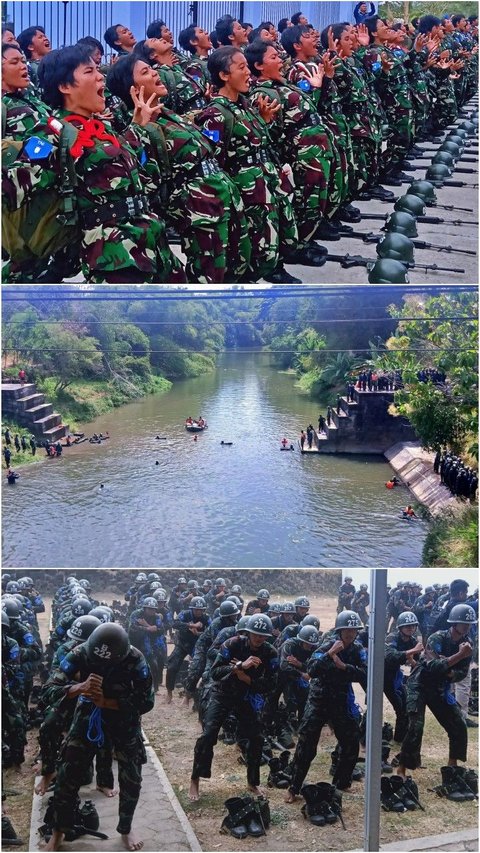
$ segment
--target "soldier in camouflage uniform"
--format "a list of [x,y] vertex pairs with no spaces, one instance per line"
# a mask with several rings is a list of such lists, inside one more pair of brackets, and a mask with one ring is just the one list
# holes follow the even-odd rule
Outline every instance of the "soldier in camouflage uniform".
[[243,94],[249,90],[249,69],[243,54],[235,48],[225,47],[214,52],[209,58],[208,64],[213,83],[219,90],[219,94],[213,98],[211,104],[196,120],[206,136],[213,142],[216,158],[239,189],[244,204],[252,250],[247,280],[257,281],[261,277],[276,283],[299,283],[283,268],[283,262],[295,258],[298,244],[298,232],[290,198],[293,188],[290,178],[274,161],[274,154],[266,125],[280,108],[264,100],[259,101],[260,114],[251,109]]
[[129,645],[127,634],[121,626],[107,623],[96,628],[87,641],[68,654],[53,677],[52,696],[55,690],[65,704],[78,699],[72,724],[64,745],[55,785],[53,805],[54,815],[54,828],[51,840],[45,849],[57,850],[63,839],[65,831],[72,828],[76,798],[82,779],[105,736],[114,748],[118,764],[119,786],[119,820],[117,828],[127,849],[138,850],[143,844],[132,831],[132,820],[141,790],[141,767],[147,760],[141,732],[141,715],[153,709],[154,703],[151,674],[142,653]]
[[[151,141],[151,156],[148,162],[154,162],[153,181],[156,169],[161,168],[167,191],[163,209],[167,222],[178,230],[182,240],[182,248],[187,256],[187,280],[193,282],[210,282],[237,281],[246,273],[251,253],[247,222],[243,213],[243,204],[237,188],[215,160],[211,144],[198,128],[182,116],[163,107],[152,127],[149,123],[146,129]],[[143,85],[146,99],[154,94],[157,100],[166,94],[166,90],[154,68],[135,57],[120,60],[108,74],[108,86],[129,108],[133,108],[130,92],[132,84],[138,93]]]
[[38,70],[39,64],[43,57],[51,51],[50,41],[46,35],[44,28],[38,25],[34,25],[22,31],[17,38],[18,43],[27,60],[28,66],[29,76],[32,86],[37,90],[39,89]]
[[187,57],[183,61],[183,70],[201,86],[204,93],[211,82],[210,74],[208,70],[208,56],[209,52],[212,48],[212,44],[208,32],[202,28],[194,25],[191,25],[179,33],[178,40],[181,47],[187,53]]
[[474,609],[464,604],[458,604],[452,609],[448,618],[450,629],[436,632],[428,637],[425,651],[420,658],[420,662],[407,681],[407,699],[408,727],[399,756],[398,774],[405,777],[407,769],[413,770],[421,766],[421,751],[426,707],[430,708],[437,720],[447,733],[449,741],[449,766],[456,766],[458,761],[467,761],[467,727],[459,706],[456,701],[451,689],[452,685],[464,679],[468,673],[472,655],[472,646],[468,636],[471,626],[476,623],[476,615]]
[[27,740],[25,719],[18,706],[23,702],[23,681],[20,662],[21,658],[20,648],[17,642],[10,635],[10,621],[6,612],[2,609],[2,762],[5,767],[15,765],[20,766],[24,761],[24,750]]
[[[34,193],[57,187],[62,175],[58,139],[64,125],[68,125],[75,141],[70,147],[76,177],[75,200],[78,211],[81,236],[80,252],[83,272],[88,281],[131,282],[183,282],[184,278],[181,266],[166,243],[164,222],[151,211],[150,196],[158,193],[161,177],[154,183],[143,168],[146,158],[143,126],[151,119],[154,112],[144,103],[138,105],[134,115],[134,125],[121,137],[114,136],[110,127],[92,116],[104,110],[104,78],[97,70],[86,47],[78,45],[50,53],[43,61],[39,71],[45,100],[58,110],[60,121],[41,124],[35,129],[35,136],[26,141],[16,161],[4,168],[4,196],[7,209],[12,211],[31,199]],[[72,74],[75,83],[61,83]],[[59,86],[69,91],[64,94],[59,91]]]
[[250,100],[255,106],[264,95],[281,104],[281,109],[269,127],[270,136],[281,163],[291,163],[295,182],[294,207],[300,239],[308,242],[313,240],[320,220],[326,213],[333,155],[333,138],[320,118],[316,106],[322,82],[320,75],[309,75],[312,94],[308,94],[282,78],[282,61],[274,46],[257,39],[244,52],[254,80],[250,93]]
[[375,78],[375,84],[384,108],[389,130],[385,150],[382,155],[380,169],[380,179],[388,185],[401,185],[404,176],[400,169],[413,141],[413,111],[411,93],[405,66],[404,53],[400,48],[391,49],[388,45],[392,33],[386,22],[377,16],[365,20],[365,25],[370,32],[371,45],[362,51],[363,64]]
[[168,94],[165,100],[166,106],[178,114],[186,116],[191,119],[207,106],[205,95],[206,86],[201,78],[195,78],[184,72],[183,63],[175,62],[175,56],[171,44],[164,39],[148,39],[137,44],[135,48],[135,53],[138,57],[154,67],[165,86]]

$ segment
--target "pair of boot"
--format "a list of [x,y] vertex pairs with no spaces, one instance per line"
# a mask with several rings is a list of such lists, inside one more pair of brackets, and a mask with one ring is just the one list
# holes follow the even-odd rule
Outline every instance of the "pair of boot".
[[[331,754],[331,765],[329,771],[329,775],[334,776],[336,771],[340,752],[340,748],[338,744]],[[357,764],[353,769],[351,777],[351,781],[362,781],[364,777],[365,773],[364,768]]]
[[433,789],[439,796],[443,796],[454,802],[460,802],[471,801],[475,799],[478,793],[478,777],[475,771],[464,767],[454,766],[445,766],[440,768],[442,779],[442,784]]
[[268,801],[265,797],[260,796],[256,797],[247,794],[242,797],[232,797],[226,800],[224,804],[228,810],[228,814],[224,819],[221,826],[221,831],[230,833],[234,838],[242,839],[248,836],[257,837],[265,835],[270,823],[270,811]]
[[269,766],[270,770],[267,783],[269,787],[275,787],[281,789],[288,789],[291,783],[291,774],[289,771],[289,767],[291,752],[285,749],[278,757],[276,756],[272,757],[269,762]]
[[2,826],[1,835],[3,844],[7,847],[12,846],[22,846],[24,842],[21,838],[18,837],[14,828],[8,816],[2,814]]
[[418,787],[412,777],[408,777],[404,779],[398,775],[381,777],[381,805],[384,810],[400,813],[420,808]]
[[310,821],[314,826],[322,826],[335,823],[341,815],[342,809],[342,795],[333,785],[325,782],[320,782],[315,784],[304,784],[301,789],[300,793],[305,798],[305,803],[301,809],[304,818]]

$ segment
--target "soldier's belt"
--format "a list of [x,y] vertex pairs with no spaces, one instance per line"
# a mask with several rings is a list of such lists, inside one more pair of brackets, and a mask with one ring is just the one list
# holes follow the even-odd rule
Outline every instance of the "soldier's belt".
[[323,125],[323,121],[319,114],[311,112],[304,118],[300,124],[300,127],[303,128],[312,126],[316,126]]
[[181,187],[185,182],[192,178],[201,177],[207,177],[219,173],[221,168],[217,160],[213,158],[206,159],[197,164],[194,169],[188,170],[182,170],[179,174],[175,176],[174,183],[176,188]]
[[150,212],[150,204],[148,198],[143,195],[133,197],[129,197],[113,202],[94,207],[86,211],[81,214],[81,223],[84,228],[91,229],[104,224],[110,223],[114,224],[121,221],[128,221],[133,218],[142,214]]
[[236,168],[238,169],[242,167],[255,165],[263,163],[271,162],[271,158],[266,151],[262,149],[262,150],[254,152],[254,154],[235,158],[232,164],[234,169]]

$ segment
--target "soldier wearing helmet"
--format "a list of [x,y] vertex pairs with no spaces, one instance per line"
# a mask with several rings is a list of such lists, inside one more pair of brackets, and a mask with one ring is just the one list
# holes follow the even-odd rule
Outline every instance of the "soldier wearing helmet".
[[197,684],[205,669],[208,651],[214,642],[219,632],[223,629],[227,627],[235,626],[241,614],[241,612],[237,604],[233,601],[227,599],[220,604],[218,611],[218,616],[213,619],[211,623],[200,636],[195,646],[193,657],[189,665],[187,678],[185,680],[185,688],[190,697],[194,694]]
[[211,617],[215,611],[228,595],[226,578],[218,577],[215,582],[212,588],[205,597],[208,612]]
[[359,590],[356,592],[352,601],[352,605],[351,609],[359,615],[360,619],[364,625],[368,625],[368,615],[366,609],[370,602],[370,596],[369,596],[367,584],[362,583],[359,587]]
[[351,605],[356,591],[355,587],[350,576],[345,576],[344,580],[339,590],[338,597],[337,614],[341,613],[345,609],[351,609]]
[[238,724],[238,737],[246,740],[247,781],[249,789],[255,793],[260,793],[260,764],[264,740],[261,731],[261,715],[265,695],[273,689],[278,665],[277,653],[269,641],[272,635],[272,621],[263,614],[255,614],[249,618],[242,635],[231,638],[222,645],[211,668],[211,677],[215,683],[210,695],[210,699],[204,722],[203,734],[196,741],[190,788],[190,799],[199,800],[199,781],[201,777],[210,778],[214,747],[217,741],[219,731],[224,721],[232,713],[236,716]]
[[334,634],[324,638],[320,647],[314,651],[307,663],[306,671],[310,677],[310,689],[302,721],[298,733],[298,740],[292,764],[292,782],[285,802],[292,802],[296,799],[316,753],[322,729],[327,724],[333,728],[340,747],[339,759],[334,771],[333,782],[337,788],[344,790],[350,787],[353,771],[358,757],[360,741],[360,711],[354,700],[352,682],[358,682],[366,689],[366,653],[357,639],[358,632],[363,626],[357,614],[349,609],[337,615]]
[[412,611],[405,611],[398,616],[396,630],[386,637],[384,665],[384,693],[394,709],[396,720],[394,739],[398,744],[402,742],[408,727],[408,718],[406,708],[406,695],[405,678],[401,666],[408,665],[414,668],[420,654],[424,649],[423,643],[417,639],[416,635],[419,625],[417,617]]
[[270,594],[267,589],[260,589],[257,593],[256,598],[252,600],[248,603],[245,611],[246,615],[252,615],[256,613],[262,613],[267,614],[269,610],[269,604]]
[[298,725],[301,722],[308,696],[310,677],[307,671],[307,664],[315,650],[320,645],[321,635],[313,626],[306,625],[300,628],[296,637],[288,640],[282,645],[280,653],[279,691],[284,693],[286,702],[292,702],[297,711]]
[[295,621],[295,616],[296,612],[293,602],[285,602],[281,604],[278,615],[272,617],[273,636],[278,639],[281,633],[287,625],[292,625]]
[[445,630],[437,631],[429,636],[425,650],[421,655],[419,665],[415,668],[407,682],[407,697],[408,727],[399,756],[398,774],[405,778],[408,770],[412,771],[419,767],[426,710],[427,706],[447,733],[449,742],[449,767],[456,769],[448,771],[452,781],[458,781],[465,769],[458,766],[458,762],[465,762],[467,758],[467,727],[461,711],[452,693],[452,685],[467,677],[472,655],[472,642],[468,634],[477,621],[475,610],[466,604],[456,604],[450,611],[447,622],[449,627]]
[[26,715],[24,711],[24,679],[21,664],[21,651],[18,643],[10,634],[11,621],[5,610],[2,609],[2,730],[2,767],[7,768],[13,766],[19,767],[25,761],[24,750],[27,742],[26,731]]
[[428,637],[428,617],[434,605],[435,599],[435,590],[433,586],[427,586],[423,595],[419,595],[413,605],[413,611],[417,617],[419,623],[419,627],[422,637],[422,641],[424,646]]
[[57,773],[53,798],[54,823],[52,837],[46,849],[56,850],[62,842],[66,831],[73,827],[78,792],[92,761],[104,738],[116,752],[120,793],[119,802],[119,820],[117,828],[125,847],[132,850],[139,849],[142,845],[131,827],[141,788],[142,774],[141,768],[146,759],[141,730],[141,715],[153,709],[154,699],[151,673],[144,657],[138,649],[130,646],[126,632],[119,624],[109,623],[98,626],[90,635],[86,642],[78,646],[64,658],[59,669],[52,674],[52,689],[67,702],[76,702],[75,716],[65,740]]
[[294,603],[295,609],[294,621],[298,624],[301,622],[304,617],[308,615],[309,610],[310,606],[310,600],[305,596],[300,596],[295,599]]
[[142,652],[146,659],[151,671],[155,694],[162,683],[167,654],[166,627],[162,616],[159,612],[157,599],[153,595],[143,597],[140,606],[133,611],[128,622],[128,633],[131,643]]
[[182,610],[181,603],[181,597],[187,588],[187,578],[183,576],[178,578],[177,583],[172,589],[168,603],[168,607],[173,617]]
[[[166,679],[167,697],[167,704],[171,703],[177,675],[185,658],[192,655],[198,638],[212,622],[207,614],[207,606],[203,597],[197,596],[192,598],[189,608],[181,611],[173,622],[173,626],[176,630],[175,639],[175,648],[168,658]],[[188,704],[188,699],[186,695],[184,704]]]

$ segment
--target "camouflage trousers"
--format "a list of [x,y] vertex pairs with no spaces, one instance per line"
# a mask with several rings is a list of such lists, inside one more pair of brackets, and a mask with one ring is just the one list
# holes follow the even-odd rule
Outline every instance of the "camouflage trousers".
[[364,187],[372,187],[378,184],[381,146],[380,140],[372,133],[359,135],[352,134],[352,144],[354,163],[354,174],[353,185],[355,194]]
[[8,756],[4,757],[5,765],[19,765],[25,761],[24,749],[27,742],[26,731],[26,725],[24,716],[18,708],[15,700],[8,690],[2,689],[2,741],[8,749]]
[[329,188],[334,157],[333,146],[326,130],[321,131],[317,125],[305,129],[300,135],[295,138],[295,148],[292,154],[292,165],[295,183],[293,206],[298,225],[299,236],[302,241],[308,241],[312,239],[318,226],[319,219],[324,216],[329,199]]
[[171,195],[165,215],[168,223],[178,230],[181,237],[182,248],[187,257],[186,273],[188,282],[209,283],[222,283],[226,281],[238,281],[245,273],[250,262],[251,248],[241,197],[236,186],[224,173],[220,172],[206,177],[185,178],[185,183]]
[[[84,737],[79,737],[73,729],[67,737],[62,753],[54,790],[54,828],[60,831],[64,831],[73,827],[76,798],[91,763],[97,751],[96,745],[91,743]],[[142,777],[141,766],[146,763],[146,755],[140,731],[133,733],[110,732],[109,736],[118,762],[119,799],[119,819],[116,830],[121,834],[130,833],[134,814],[140,794]]]
[[[41,753],[42,775],[53,774],[56,768],[64,733],[68,731],[72,722],[75,709],[75,702],[71,702],[72,708],[61,709],[57,706],[50,706],[39,729],[39,741]],[[103,747],[99,749],[96,755],[96,777],[97,785],[101,787],[114,788],[112,765],[112,751],[110,745],[106,742]],[[90,778],[90,766],[86,775]],[[86,784],[85,779],[80,784]]]
[[354,163],[351,139],[347,122],[344,116],[336,113],[328,120],[328,127],[331,132],[333,141],[333,160],[331,170],[331,178],[329,188],[329,196],[326,211],[326,216],[329,220],[334,216],[339,207],[349,200],[349,181],[353,180]]
[[406,155],[411,146],[413,139],[413,109],[401,107],[397,105],[391,108],[387,107],[386,112],[389,129],[387,139],[387,146],[381,157],[381,174],[387,175],[400,169]]
[[448,79],[442,81],[437,88],[436,99],[433,105],[432,114],[432,125],[435,132],[446,128],[455,121],[458,112],[458,108],[455,94],[455,90],[451,81]]
[[459,706],[456,702],[450,704],[436,692],[424,689],[419,685],[412,683],[414,690],[407,684],[407,699],[408,727],[399,756],[400,764],[412,770],[421,766],[421,749],[425,720],[425,713],[427,706],[447,733],[449,742],[449,758],[466,762],[467,754],[467,727]]
[[164,222],[154,214],[150,213],[132,217],[131,221],[116,225],[100,224],[96,227],[84,229],[80,251],[81,255],[82,272],[88,282],[95,283],[128,283],[132,282],[163,283],[185,283],[185,276],[182,266],[171,250],[166,239]]

